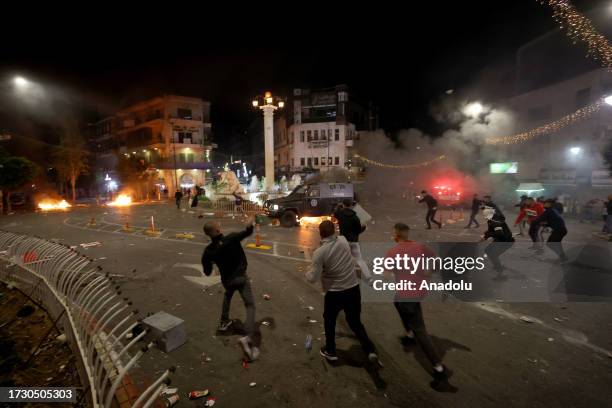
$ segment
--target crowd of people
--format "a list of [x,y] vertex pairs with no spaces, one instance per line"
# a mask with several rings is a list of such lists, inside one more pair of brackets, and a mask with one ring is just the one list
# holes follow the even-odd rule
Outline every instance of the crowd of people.
[[[324,292],[323,311],[325,342],[319,354],[331,364],[339,359],[336,349],[336,322],[340,312],[344,311],[346,321],[359,343],[373,368],[381,370],[384,366],[380,360],[374,343],[370,338],[361,320],[361,296],[359,280],[371,286],[373,278],[359,248],[359,236],[365,229],[353,208],[353,200],[347,199],[334,211],[334,218],[338,221],[339,234],[333,221],[325,220],[319,224],[320,246],[313,252],[311,268],[304,275],[309,282],[320,282]],[[230,303],[235,292],[240,293],[246,308],[247,316],[244,328],[246,335],[240,337],[239,342],[248,360],[255,360],[260,356],[259,347],[255,338],[255,306],[250,281],[247,274],[247,260],[240,242],[253,233],[253,220],[249,219],[246,228],[242,231],[224,235],[218,222],[210,221],[205,224],[204,231],[211,241],[204,251],[202,257],[203,272],[207,276],[212,274],[213,264],[217,265],[225,291],[218,331],[226,332],[233,323],[229,318]],[[432,378],[430,385],[434,390],[442,392],[456,392],[456,388],[448,382],[452,372],[444,364],[426,329],[420,302],[425,295],[424,291],[403,292],[397,291],[394,303],[405,333],[399,338],[405,347],[420,345],[432,366]],[[409,226],[399,222],[393,227],[392,236],[396,244],[387,255],[405,254],[414,255],[429,251],[427,247],[409,239]],[[397,280],[401,279],[401,271],[389,270]],[[425,271],[417,271],[417,275],[424,277]]]

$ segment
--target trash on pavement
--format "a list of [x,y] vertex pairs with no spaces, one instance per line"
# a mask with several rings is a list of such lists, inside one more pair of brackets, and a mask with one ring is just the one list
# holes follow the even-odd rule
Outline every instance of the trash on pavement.
[[304,308],[308,310],[310,311],[313,311],[315,308],[312,306],[308,306]]
[[209,390],[207,389],[203,390],[200,390],[192,391],[188,394],[188,398],[192,400],[195,399],[201,398],[205,396],[209,395]]
[[527,316],[522,316],[521,315],[520,320],[527,323],[533,323],[536,321],[531,318]]
[[554,340],[554,338],[550,337],[547,339],[549,342],[553,342]]
[[201,356],[201,363],[207,363],[212,361],[212,360],[206,353],[202,353]]
[[215,398],[213,397],[209,397],[204,405],[206,407],[211,407],[215,405]]
[[262,321],[261,324],[265,326],[270,326],[270,322],[266,321]]
[[270,300],[271,298],[271,296],[270,295],[266,293],[267,294],[263,294],[262,296],[264,300]]
[[317,323],[317,320],[313,319],[309,319],[308,322],[311,323]]
[[309,353],[312,349],[312,335],[308,334],[306,338],[305,344],[305,348]]
[[172,407],[173,406],[177,404],[180,398],[177,393],[176,395],[172,395],[165,399],[165,404],[166,408]]
[[251,387],[255,387],[256,386],[256,382],[252,382],[248,385]]
[[82,243],[79,245],[83,248],[86,248],[98,246],[103,245],[99,242],[95,241],[93,242],[86,243]]
[[248,369],[248,363],[244,358],[242,361],[242,368],[244,369]]
[[65,343],[67,339],[65,334],[61,334],[57,336],[56,339],[59,343]]
[[171,395],[179,393],[178,392],[178,388],[165,388],[161,393],[162,396],[167,396]]

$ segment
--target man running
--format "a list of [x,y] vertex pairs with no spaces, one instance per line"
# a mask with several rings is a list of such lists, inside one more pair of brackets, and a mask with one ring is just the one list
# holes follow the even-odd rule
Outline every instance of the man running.
[[537,226],[533,224],[533,220],[534,220],[544,212],[544,206],[538,201],[537,203],[532,197],[528,197],[525,201],[525,206],[521,210],[515,221],[515,227],[522,221],[525,216],[530,224],[529,231],[529,235],[533,243],[532,249],[539,249],[537,244],[539,241],[539,225]]
[[503,279],[503,266],[499,258],[502,254],[512,247],[513,243],[515,240],[510,229],[505,221],[505,217],[497,212],[492,207],[486,207],[483,211],[484,216],[487,221],[488,228],[482,237],[482,241],[492,238],[493,242],[486,247],[485,253],[498,274],[497,279]]
[[482,201],[478,198],[478,194],[474,194],[472,202],[472,205],[471,212],[468,225],[465,228],[469,229],[471,227],[472,223],[476,223],[476,228],[479,228],[479,224],[477,220],[476,221],[476,217],[482,205]]
[[249,279],[246,272],[247,268],[247,258],[240,242],[252,234],[254,228],[252,219],[250,219],[245,230],[228,234],[227,236],[223,235],[220,224],[215,221],[207,222],[204,226],[204,232],[212,241],[205,249],[202,256],[203,271],[206,276],[211,276],[213,263],[217,265],[221,276],[221,281],[225,289],[225,293],[222,308],[221,317],[218,330],[222,332],[226,331],[233,322],[229,318],[230,305],[234,292],[238,291],[243,299],[246,309],[246,317],[245,328],[247,335],[239,339],[246,355],[252,360],[258,359],[259,349],[252,344],[255,327],[255,304]]
[[426,190],[421,191],[422,197],[419,201],[419,203],[425,202],[427,206],[428,210],[425,217],[427,225],[427,229],[431,229],[431,222],[435,223],[440,229],[442,226],[442,224],[434,219],[437,209],[438,204],[436,199],[432,196],[428,194]]
[[[420,346],[433,367],[433,379],[429,384],[434,390],[442,392],[455,392],[456,388],[447,383],[452,372],[442,364],[442,360],[426,329],[420,301],[426,296],[426,290],[410,290],[396,291],[394,305],[399,314],[406,333],[401,340],[405,347],[416,344]],[[396,223],[393,230],[393,238],[397,245],[390,249],[385,255],[386,259],[406,256],[417,258],[435,256],[432,250],[424,245],[409,239],[409,226],[403,223]],[[421,268],[416,271],[403,271],[391,270],[394,274],[396,283],[407,279],[415,283],[416,288],[420,288],[421,284],[426,278],[426,272]]]
[[559,213],[554,207],[555,203],[555,199],[547,199],[544,203],[544,212],[532,221],[532,227],[537,231],[541,225],[545,223],[552,231],[547,241],[547,246],[557,254],[561,262],[566,262],[568,258],[565,253],[561,242],[567,233],[565,222]]
[[336,353],[335,332],[336,322],[339,312],[344,310],[346,321],[360,343],[369,360],[380,365],[374,345],[370,339],[360,319],[361,307],[361,297],[359,283],[355,271],[355,265],[349,244],[344,236],[335,236],[335,225],[331,221],[325,220],[319,226],[321,241],[320,247],[313,252],[312,267],[306,274],[307,281],[313,282],[320,280],[325,293],[323,314],[326,340],[325,346],[321,348],[320,353],[324,358],[331,362],[339,360]]
[[181,202],[183,195],[182,191],[179,189],[177,189],[174,196],[175,198],[176,207],[180,210]]

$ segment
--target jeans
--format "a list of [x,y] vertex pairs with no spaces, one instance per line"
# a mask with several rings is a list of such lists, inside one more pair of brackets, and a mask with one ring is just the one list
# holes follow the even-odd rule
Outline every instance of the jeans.
[[547,246],[558,255],[561,260],[567,259],[566,255],[561,242],[567,233],[567,229],[563,229],[559,230],[553,230],[549,237],[547,241]]
[[361,271],[361,279],[367,282],[372,278],[372,274],[370,272],[367,264],[364,260],[361,253],[360,246],[358,242],[349,242],[351,253],[356,263],[359,267]]
[[428,209],[428,210],[425,217],[428,228],[431,228],[431,224],[430,221],[437,225],[439,226],[437,227],[441,227],[441,223],[440,223],[434,219],[435,215],[437,211],[437,208],[430,208],[432,209]]
[[479,227],[479,224],[477,220],[476,219],[476,215],[479,213],[477,212],[471,212],[468,225],[467,224],[467,228],[471,227],[472,223],[475,223],[477,228]]
[[324,314],[323,312],[326,341],[326,351],[332,354],[336,352],[335,333],[336,322],[339,312],[344,310],[347,323],[359,341],[363,349],[367,354],[375,352],[375,347],[369,338],[365,329],[360,319],[361,307],[361,299],[359,285],[357,285],[352,288],[341,291],[329,291],[325,294],[324,301]]
[[422,313],[422,310],[420,302],[396,302],[394,304],[398,312],[405,330],[414,332],[415,338],[426,356],[432,365],[440,364],[442,360],[437,351],[426,329]]
[[178,210],[179,208],[180,210],[181,200],[180,198],[176,198],[175,202],[176,200],[176,204]]
[[529,229],[529,235],[531,239],[534,244],[540,241],[539,232],[540,226],[537,224],[530,224]]
[[485,253],[493,265],[495,270],[499,272],[503,271],[503,266],[499,258],[502,254],[512,247],[513,242],[491,242],[485,249]]
[[255,326],[255,305],[251,287],[248,277],[244,283],[236,285],[226,286],[221,315],[221,321],[224,322],[229,320],[229,314],[231,302],[234,292],[238,291],[242,298],[246,308],[246,315],[245,330],[249,336],[253,333]]

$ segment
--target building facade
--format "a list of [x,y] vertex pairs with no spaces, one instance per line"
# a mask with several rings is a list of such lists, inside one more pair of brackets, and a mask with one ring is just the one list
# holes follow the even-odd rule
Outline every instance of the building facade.
[[284,114],[275,123],[275,163],[276,171],[280,173],[288,173],[306,170],[325,171],[335,168],[346,167],[352,158],[354,142],[359,136],[357,129],[367,129],[370,116],[356,103],[349,100],[348,87],[341,85],[332,88],[318,89],[294,89],[293,94],[287,102]]
[[212,167],[211,152],[213,145],[210,141],[211,126],[210,119],[210,103],[197,98],[172,95],[164,95],[124,108],[111,117],[97,123],[93,141],[96,157],[96,171],[100,176],[104,175],[105,187],[112,187],[113,183],[121,183],[117,168],[121,159],[135,159],[147,166],[147,172],[153,173],[155,189],[173,191],[178,188],[188,188],[204,184],[206,171]]
[[[515,95],[506,101],[516,120],[517,131],[526,131],[550,123],[612,95],[612,72],[601,67],[600,63],[587,56],[585,47],[579,43],[574,45],[562,30],[556,29],[520,47],[516,55],[516,72]],[[612,106],[604,103],[600,109],[589,117],[577,121],[549,134],[540,135],[526,142],[499,147],[499,161],[518,162],[517,181],[527,183],[540,183],[546,190],[545,195],[568,194],[583,198],[590,196],[602,196],[612,191],[612,178],[601,153],[612,141]],[[586,14],[604,35],[612,35],[612,28],[606,15],[599,10],[591,10]]]

